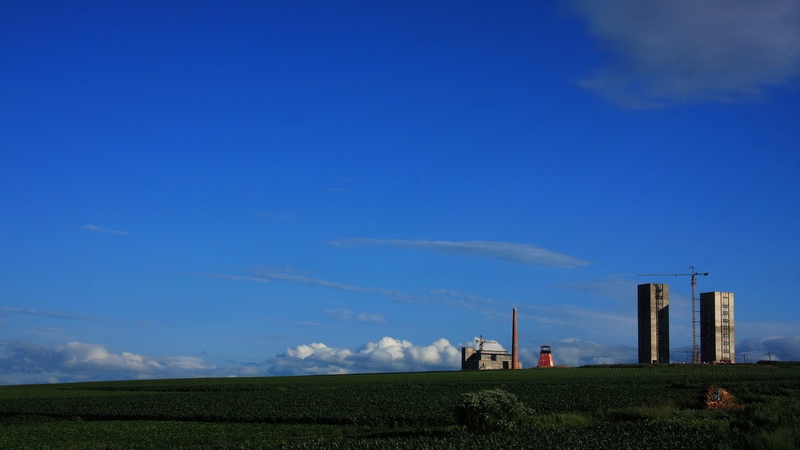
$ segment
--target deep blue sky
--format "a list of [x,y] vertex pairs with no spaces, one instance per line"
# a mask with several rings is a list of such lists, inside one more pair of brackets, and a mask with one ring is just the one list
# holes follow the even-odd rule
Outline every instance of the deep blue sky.
[[671,284],[671,345],[682,362],[691,343],[690,277],[636,277],[641,273],[710,272],[698,280],[698,292],[729,291],[735,294],[737,355],[800,360],[800,293],[791,286],[800,271],[800,91],[800,6],[796,1],[734,2],[723,9],[714,1],[427,2],[65,2],[4,0],[0,10],[0,383],[190,376],[228,376],[408,370],[457,369],[460,348],[482,335],[510,348],[510,308],[519,308],[523,363],[534,366],[540,345],[552,345],[557,365],[636,361],[636,284],[650,282]]

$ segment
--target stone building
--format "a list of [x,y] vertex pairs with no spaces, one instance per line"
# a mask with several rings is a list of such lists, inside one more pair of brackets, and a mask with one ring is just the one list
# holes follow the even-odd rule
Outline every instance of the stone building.
[[482,337],[475,340],[479,347],[462,347],[462,370],[493,370],[512,369],[512,354],[505,350],[495,341],[485,340]]

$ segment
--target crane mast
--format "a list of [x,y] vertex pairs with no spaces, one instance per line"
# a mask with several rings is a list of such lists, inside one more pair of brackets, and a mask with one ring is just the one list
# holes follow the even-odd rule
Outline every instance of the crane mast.
[[700,273],[696,271],[694,266],[690,266],[691,273],[654,274],[637,274],[637,276],[691,276],[692,300],[691,309],[692,307],[692,361],[696,364],[700,363],[700,355],[699,348],[697,344],[697,310],[696,305],[697,301],[696,288],[696,276],[708,276],[708,272]]

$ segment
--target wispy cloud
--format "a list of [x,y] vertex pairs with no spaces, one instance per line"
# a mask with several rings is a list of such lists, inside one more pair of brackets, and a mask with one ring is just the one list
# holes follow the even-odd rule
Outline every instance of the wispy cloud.
[[385,296],[397,301],[412,302],[420,301],[415,296],[395,290],[373,287],[355,285],[331,281],[319,278],[311,277],[290,268],[279,268],[257,267],[250,269],[253,275],[247,276],[243,276],[220,274],[207,274],[201,275],[206,277],[236,281],[246,281],[266,283],[272,281],[278,281],[290,283],[294,283],[326,288],[362,293],[375,294]]
[[512,307],[511,303],[497,300],[490,298],[450,289],[430,288],[422,288],[420,291],[425,292],[431,303],[441,304],[460,309],[466,309],[478,312],[487,315],[492,315],[503,314],[507,314],[508,309]]
[[585,323],[590,322],[597,326],[601,324],[629,327],[635,329],[637,322],[634,311],[629,315],[614,314],[568,305],[559,305],[555,306],[538,306],[534,309],[539,312],[539,319],[543,315],[548,318],[539,320],[543,322],[562,325],[571,324],[581,327],[585,326]]
[[533,245],[504,242],[486,241],[443,241],[421,240],[378,239],[368,238],[344,238],[328,242],[330,245],[352,247],[364,246],[387,245],[406,248],[422,249],[463,256],[476,256],[524,264],[568,268],[573,268],[591,264],[584,260]]
[[529,319],[537,324],[534,329],[538,335],[556,338],[565,338],[569,336],[581,335],[590,339],[617,340],[635,342],[637,330],[637,321],[635,309],[628,314],[622,314],[584,308],[571,305],[544,305],[540,306],[522,307],[519,314],[520,318]]
[[121,235],[126,236],[130,236],[130,233],[125,231],[109,229],[94,225],[88,224],[81,227],[82,229],[92,231],[105,233]]
[[214,278],[223,280],[238,281],[245,281],[254,282],[267,283],[271,281],[271,279],[266,277],[260,276],[243,276],[239,275],[217,274],[212,274],[191,274],[191,275],[207,277],[208,278]]
[[616,300],[629,301],[636,296],[636,286],[640,283],[625,278],[625,277],[612,275],[608,277],[581,282],[568,284],[561,284],[557,286],[564,289],[579,291]]
[[349,284],[336,282],[318,278],[310,277],[300,273],[291,272],[284,269],[275,269],[263,267],[251,269],[255,277],[261,280],[271,280],[310,285],[319,287],[336,289],[340,290],[381,295],[386,296],[399,301],[413,301],[413,296],[399,291],[383,288],[353,285]]
[[798,330],[800,330],[800,322],[781,321],[761,322],[754,322],[737,319],[736,324],[736,335],[738,339],[747,340],[767,336],[793,336],[798,335]]
[[786,84],[795,80],[800,71],[800,2],[793,0],[773,0],[721,2],[717,0],[567,0],[574,10],[585,19],[590,33],[608,46],[614,57],[592,77],[583,81],[583,86],[629,107],[652,107],[674,102],[721,100],[728,101],[759,96],[765,87]]
[[328,315],[337,319],[345,321],[367,322],[376,323],[385,323],[386,319],[381,313],[365,313],[367,312],[358,313],[345,309],[329,309],[324,311]]
[[[278,269],[261,267],[252,269],[253,275],[245,276],[210,274],[205,276],[220,279],[259,282],[280,281],[383,296],[392,301],[431,305],[441,305],[461,310],[470,310],[487,317],[504,317],[509,315],[512,307],[517,307],[521,318],[532,320],[543,326],[561,330],[573,329],[590,330],[613,330],[617,335],[628,333],[636,328],[635,311],[627,315],[616,314],[569,305],[525,304],[518,304],[453,290],[432,288],[421,288],[418,293],[410,293],[375,287],[366,287],[342,283],[311,277],[296,270],[284,268]],[[386,319],[376,314],[359,314],[344,310],[329,310],[328,314],[343,320],[378,321]]]
[[512,308],[517,308],[520,320],[529,321],[536,324],[535,328],[538,333],[559,333],[577,333],[601,335],[625,339],[635,336],[637,324],[634,310],[629,314],[622,314],[564,304],[560,305],[541,303],[533,303],[519,304],[452,290],[438,289],[424,289],[429,295],[429,302],[443,305],[460,310],[469,310],[477,312],[487,318],[508,318]]
[[[309,276],[297,270],[289,268],[278,268],[258,267],[250,269],[252,275],[247,276],[220,274],[204,274],[200,276],[225,280],[266,283],[274,281],[300,284],[359,293],[379,295],[398,302],[424,304],[440,304],[456,308],[472,310],[491,315],[504,311],[511,307],[511,303],[499,301],[484,297],[452,290],[428,288],[421,288],[418,293],[411,293],[377,287],[361,286],[333,281]],[[343,320],[354,320],[379,322],[386,319],[379,314],[371,313],[355,313],[345,310],[328,310],[327,313]]]
[[292,220],[297,218],[297,216],[293,214],[289,213],[275,213],[267,211],[258,211],[256,215],[268,221],[273,222],[287,221]]
[[0,306],[0,315],[8,315],[13,314],[34,316],[70,320],[83,320],[92,321],[107,322],[108,320],[85,314],[81,314],[59,311],[44,311],[31,308],[20,308]]

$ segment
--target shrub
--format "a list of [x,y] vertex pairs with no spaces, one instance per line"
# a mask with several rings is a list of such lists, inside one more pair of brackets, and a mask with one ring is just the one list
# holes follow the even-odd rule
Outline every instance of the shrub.
[[471,431],[477,433],[485,433],[495,431],[507,431],[512,430],[527,423],[532,415],[532,411],[513,394],[500,389],[493,389],[463,394],[455,409],[455,414],[457,423],[466,427]]

